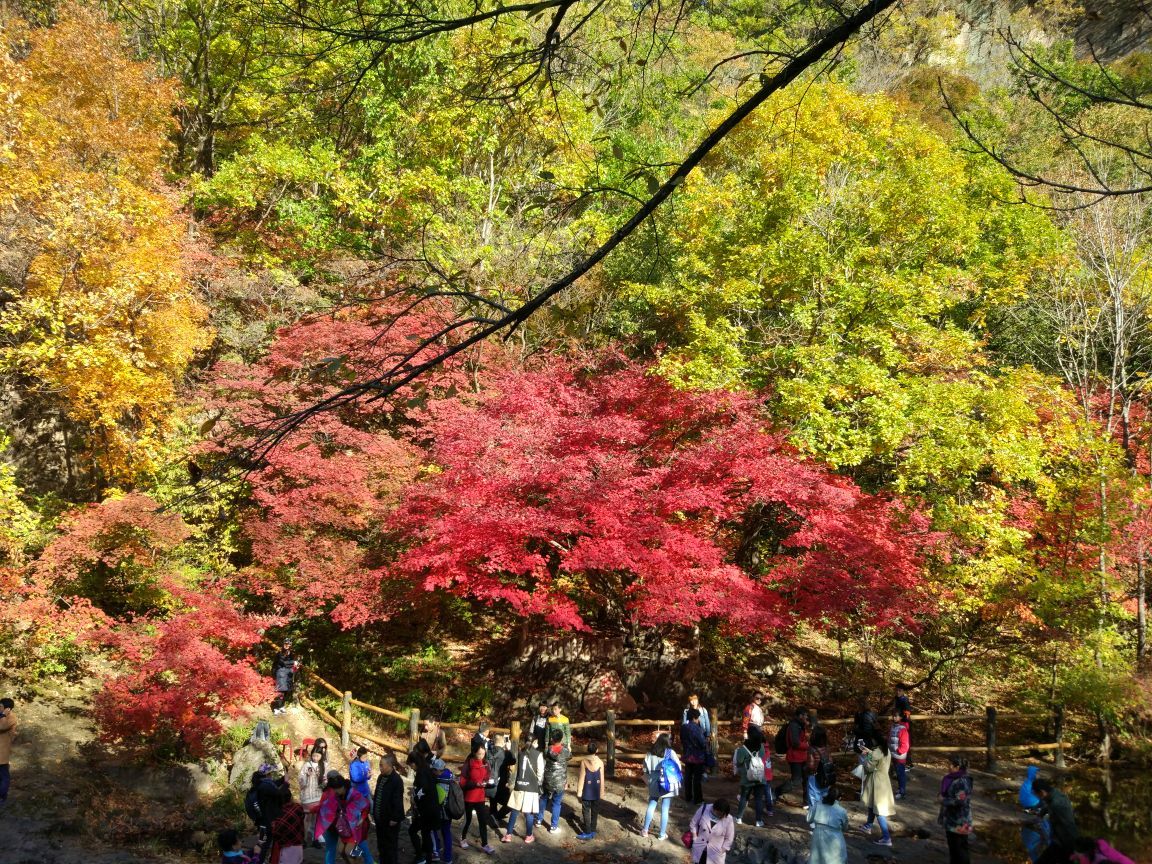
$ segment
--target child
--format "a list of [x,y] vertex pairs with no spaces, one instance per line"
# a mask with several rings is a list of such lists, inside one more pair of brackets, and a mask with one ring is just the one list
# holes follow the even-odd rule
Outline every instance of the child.
[[598,748],[596,742],[590,742],[587,748],[588,755],[581,760],[578,778],[577,788],[581,803],[583,832],[576,837],[581,840],[595,839],[599,804],[601,798],[603,783],[603,764],[597,754]]
[[218,832],[218,844],[221,855],[221,864],[251,864],[256,860],[257,850],[246,852],[242,850],[238,832],[234,829],[228,829]]

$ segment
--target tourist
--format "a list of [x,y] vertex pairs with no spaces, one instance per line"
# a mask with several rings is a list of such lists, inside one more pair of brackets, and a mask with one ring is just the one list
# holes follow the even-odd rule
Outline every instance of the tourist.
[[10,788],[10,765],[12,746],[16,734],[17,724],[17,719],[14,713],[14,700],[9,697],[0,698],[0,808],[6,804]]
[[397,769],[395,755],[386,754],[381,757],[379,774],[372,799],[372,818],[376,826],[379,856],[382,864],[399,864],[399,843],[400,827],[405,816],[404,795],[404,783]]
[[641,837],[647,837],[657,806],[661,808],[658,840],[666,839],[669,810],[672,798],[677,794],[682,783],[683,770],[679,759],[671,746],[669,733],[661,733],[645,756],[643,763],[643,771],[648,787],[648,803],[641,832]]
[[[548,720],[550,730],[559,728],[563,733],[563,746],[571,751],[571,734],[569,718],[563,713],[561,703],[557,701],[552,703]],[[547,741],[553,740],[550,732]]]
[[486,749],[486,761],[489,772],[489,779],[485,792],[489,824],[499,835],[503,833],[499,820],[498,810],[508,799],[508,782],[511,769],[512,758],[505,746],[505,735],[497,733],[491,737],[491,746]]
[[256,827],[258,844],[257,861],[266,862],[271,848],[270,836],[272,823],[280,812],[280,786],[274,774],[273,766],[265,764],[252,774],[250,786],[244,801],[246,811]]
[[[323,786],[327,773],[327,744],[324,738],[315,740],[299,771],[298,782],[300,793],[300,802],[305,814],[305,838],[314,838],[316,816],[322,795]],[[320,841],[312,840],[317,847]]]
[[280,811],[271,825],[271,847],[270,864],[302,864],[303,860],[305,837],[305,813],[300,803],[293,800],[290,788],[287,783],[280,785]]
[[875,729],[876,715],[871,711],[865,710],[855,715],[852,734],[852,750],[859,755],[871,749],[870,743],[879,735]]
[[886,740],[881,736],[875,734],[866,742],[866,748],[859,759],[862,770],[861,791],[861,803],[868,809],[867,820],[861,831],[871,837],[874,819],[878,823],[881,830],[881,839],[874,841],[877,845],[891,847],[892,843],[887,817],[894,815],[895,803],[889,773],[891,765],[891,754]]
[[957,754],[953,754],[949,758],[951,769],[941,782],[939,799],[941,803],[938,822],[945,828],[949,853],[949,864],[970,864],[969,839],[972,832],[971,800],[973,792],[973,782],[967,771],[967,759]]
[[684,799],[698,808],[703,802],[702,783],[709,751],[707,737],[702,726],[700,709],[690,707],[687,712],[688,720],[681,725],[680,736],[684,757]]
[[603,791],[603,762],[597,754],[598,746],[596,742],[590,742],[587,747],[587,754],[580,763],[577,786],[578,793],[581,803],[583,832],[577,836],[581,840],[590,840],[595,838],[597,827],[598,810]]
[[1047,816],[1051,834],[1050,843],[1038,860],[1037,864],[1066,864],[1070,859],[1079,836],[1073,808],[1067,796],[1047,779],[1039,778],[1034,781],[1033,790],[1041,802],[1041,807]]
[[828,740],[827,730],[821,725],[817,725],[811,732],[808,751],[808,761],[806,766],[808,797],[810,811],[825,797],[830,789],[834,788],[836,780],[836,771]]
[[434,847],[432,839],[433,832],[439,830],[440,816],[436,779],[431,767],[432,754],[428,742],[420,738],[408,757],[407,763],[413,770],[413,783],[410,794],[412,803],[412,816],[410,823],[409,836],[415,851],[418,864],[429,861],[433,855]]
[[[893,713],[899,717],[907,724],[909,731],[909,738],[911,729],[911,717],[912,709],[910,700],[907,694],[908,686],[899,682],[895,687],[895,692],[892,704],[893,706]],[[911,770],[912,764],[910,753],[906,755],[906,768]]]
[[753,694],[751,702],[744,708],[742,719],[742,730],[746,737],[750,730],[754,730],[762,743],[764,739],[764,716],[762,708],[763,694],[758,691]]
[[709,713],[706,708],[701,707],[699,697],[697,693],[691,693],[688,697],[688,706],[682,710],[682,714],[681,725],[690,721],[688,715],[690,711],[694,709],[698,711],[700,716],[700,725],[704,732],[706,738],[711,739],[712,731],[712,726]]
[[895,800],[903,800],[906,794],[907,776],[907,760],[910,749],[910,727],[900,714],[894,712],[891,718],[888,743],[895,768],[898,787],[895,796]]
[[784,729],[786,761],[789,767],[789,777],[778,787],[774,790],[774,798],[781,801],[786,793],[797,787],[801,789],[804,806],[808,805],[808,796],[806,770],[809,742],[809,729],[810,725],[809,712],[803,708],[799,708]]
[[538,704],[537,714],[528,723],[528,733],[535,742],[537,751],[542,754],[548,745],[549,739],[548,733],[550,713],[550,706],[545,701]]
[[543,785],[545,808],[551,810],[550,833],[557,834],[560,830],[560,818],[564,793],[566,788],[567,768],[571,755],[570,749],[565,742],[565,730],[558,725],[550,730],[550,744],[544,754],[545,766]]
[[486,793],[490,783],[491,777],[486,748],[482,744],[476,746],[461,768],[460,779],[465,805],[464,821],[461,832],[460,848],[469,848],[467,835],[474,814],[477,820],[483,851],[489,854],[495,851],[488,841],[489,816]]
[[766,753],[762,738],[755,735],[754,729],[750,728],[750,732],[736,751],[734,758],[735,772],[740,785],[740,793],[735,818],[735,823],[740,824],[749,799],[754,801],[755,827],[764,827],[764,815],[774,815],[770,784],[772,779],[771,763],[770,758]]
[[373,797],[370,783],[372,775],[368,748],[364,746],[358,746],[356,753],[356,758],[349,763],[349,778],[353,788],[367,799]]
[[515,834],[515,827],[519,813],[524,813],[526,824],[525,843],[531,843],[535,840],[533,832],[540,807],[540,793],[544,767],[543,755],[536,745],[536,739],[533,733],[519,755],[516,765],[516,774],[509,802],[509,818],[507,830],[501,842],[511,842]]
[[487,721],[480,721],[477,731],[472,737],[469,748],[469,753],[474,753],[477,747],[483,747],[487,753],[489,751],[491,743],[489,735],[490,725]]
[[452,771],[447,766],[443,759],[436,757],[432,759],[431,768],[436,779],[439,823],[439,830],[433,832],[433,843],[436,854],[443,864],[451,864],[453,844],[452,835],[452,819],[447,809],[447,801],[451,784],[455,778]]
[[218,832],[218,845],[221,855],[221,864],[252,864],[256,859],[255,850],[247,852],[242,849],[239,833],[236,829],[226,829]]
[[292,644],[290,640],[285,640],[280,651],[275,658],[273,666],[273,677],[277,695],[272,704],[273,715],[281,715],[285,713],[287,703],[291,701],[294,689],[294,677],[299,665],[298,661],[292,655]]
[[731,849],[735,838],[735,823],[730,813],[730,808],[726,799],[720,798],[710,805],[703,805],[697,810],[690,823],[692,842],[690,852],[693,864],[725,864],[727,852]]
[[1117,850],[1104,838],[1095,839],[1082,837],[1076,841],[1071,861],[1075,864],[1136,864],[1133,860]]
[[315,827],[316,837],[324,836],[325,846],[325,864],[334,864],[338,850],[346,864],[349,860],[348,851],[358,848],[366,864],[373,864],[373,858],[366,842],[370,804],[369,800],[352,788],[351,783],[337,771],[333,770],[328,773]]
[[446,748],[446,739],[437,717],[428,717],[423,722],[423,729],[421,736],[428,746],[432,758],[442,758]]
[[847,829],[849,822],[847,811],[838,803],[839,793],[833,785],[821,798],[812,800],[806,819],[812,831],[808,864],[846,864],[848,851],[844,833]]

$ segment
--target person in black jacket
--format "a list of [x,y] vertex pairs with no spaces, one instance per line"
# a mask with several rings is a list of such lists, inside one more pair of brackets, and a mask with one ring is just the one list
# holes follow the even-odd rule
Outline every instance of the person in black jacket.
[[422,738],[408,756],[408,765],[413,769],[414,775],[411,792],[412,802],[412,815],[409,835],[415,851],[417,861],[421,862],[430,860],[433,854],[432,831],[440,829],[441,819],[436,777],[430,765],[432,755],[430,747]]
[[1051,831],[1051,839],[1050,843],[1038,860],[1036,864],[1064,864],[1070,860],[1079,832],[1070,800],[1062,791],[1054,787],[1051,781],[1042,778],[1034,781],[1033,791],[1041,801],[1041,805],[1047,816]]
[[375,787],[372,802],[372,816],[377,828],[378,847],[381,864],[398,864],[398,847],[400,827],[404,817],[404,786],[403,781],[396,769],[396,761],[394,755],[386,754],[380,759],[380,772]]
[[483,747],[487,751],[491,749],[489,734],[490,724],[486,721],[481,721],[478,726],[478,731],[472,736],[470,744],[470,753],[474,753],[478,747]]
[[292,642],[285,639],[281,651],[275,659],[272,671],[277,695],[271,705],[274,715],[284,714],[286,710],[286,704],[292,700],[294,689],[294,677],[299,665],[298,661],[292,655]]
[[502,833],[498,815],[501,805],[506,806],[509,796],[509,778],[513,761],[511,754],[505,747],[505,736],[498,733],[493,735],[491,745],[486,751],[491,784],[485,789],[489,813],[489,825],[495,828],[498,835]]

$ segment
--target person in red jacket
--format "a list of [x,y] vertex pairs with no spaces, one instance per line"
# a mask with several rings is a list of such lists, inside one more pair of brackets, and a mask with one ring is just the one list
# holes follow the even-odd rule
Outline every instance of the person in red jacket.
[[893,712],[889,734],[889,746],[898,781],[898,790],[895,796],[896,800],[903,800],[906,796],[907,764],[910,747],[910,729],[907,720],[897,712]]
[[810,729],[810,717],[807,708],[798,708],[793,719],[788,723],[786,731],[786,760],[790,769],[790,777],[774,791],[774,796],[777,801],[787,792],[798,785],[803,793],[803,805],[808,806],[807,769]]
[[460,848],[468,848],[467,835],[474,813],[478,824],[483,851],[489,855],[495,851],[488,841],[488,811],[486,801],[486,790],[492,781],[486,758],[486,747],[478,744],[462,767],[459,777],[465,801],[465,813],[460,843]]

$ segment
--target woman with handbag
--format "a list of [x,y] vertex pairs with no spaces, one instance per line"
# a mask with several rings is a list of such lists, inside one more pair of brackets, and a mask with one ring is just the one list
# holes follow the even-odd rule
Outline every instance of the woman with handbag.
[[882,833],[879,840],[874,841],[876,845],[891,847],[892,843],[887,817],[894,815],[895,809],[895,800],[889,775],[891,764],[891,756],[887,741],[878,735],[872,735],[867,741],[866,749],[861,753],[861,762],[853,772],[855,776],[861,777],[861,803],[866,807],[868,812],[866,824],[861,827],[860,831],[871,838],[874,819],[878,823]]
[[335,864],[337,849],[342,846],[340,854],[346,864],[350,862],[348,851],[355,847],[361,851],[365,864],[375,864],[366,840],[368,832],[370,801],[351,787],[351,783],[337,771],[328,771],[326,786],[321,799],[314,836],[318,839],[323,836],[325,844],[325,864]]
[[524,812],[526,824],[525,844],[536,841],[533,832],[540,807],[540,799],[541,783],[544,772],[544,762],[543,753],[536,747],[536,737],[529,737],[525,742],[518,757],[515,770],[516,774],[508,804],[510,812],[507,830],[502,838],[502,842],[512,842],[515,835],[515,827],[520,813]]
[[701,805],[690,822],[690,829],[684,839],[690,849],[692,864],[725,864],[726,856],[735,839],[735,822],[730,813],[730,808],[726,799],[720,798],[711,805]]

